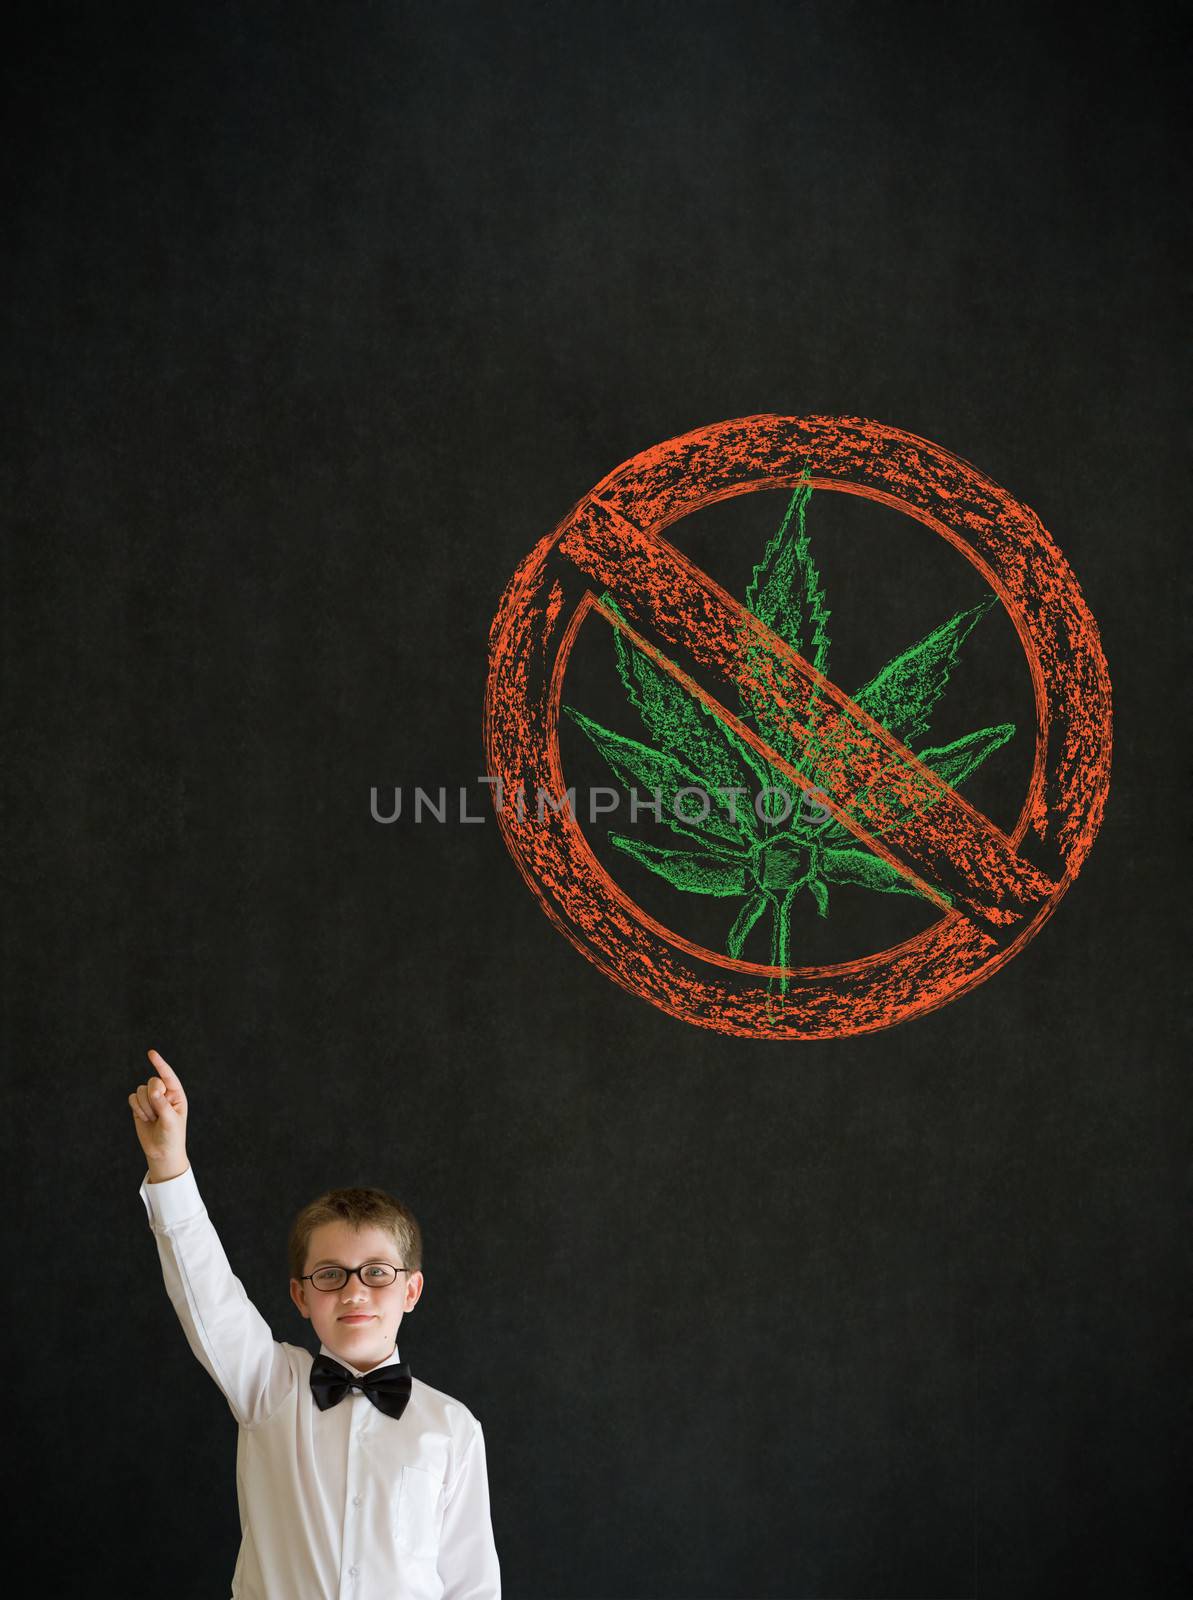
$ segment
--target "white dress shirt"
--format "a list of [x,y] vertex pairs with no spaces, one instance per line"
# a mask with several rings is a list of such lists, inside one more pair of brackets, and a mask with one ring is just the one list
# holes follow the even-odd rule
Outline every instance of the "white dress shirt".
[[[232,1600],[500,1600],[500,1576],[490,1517],[485,1451],[481,1425],[464,1404],[412,1377],[412,1393],[400,1419],[384,1415],[363,1392],[354,1389],[326,1412],[316,1407],[308,1379],[314,1358],[306,1348],[276,1341],[231,1268],[189,1168],[176,1178],[150,1185],[147,1172],[140,1191],[157,1245],[168,1294],[196,1357],[218,1385],[238,1423],[237,1486],[242,1542],[232,1582]],[[320,1351],[347,1364],[322,1344]],[[396,1348],[385,1364],[400,1360]]]

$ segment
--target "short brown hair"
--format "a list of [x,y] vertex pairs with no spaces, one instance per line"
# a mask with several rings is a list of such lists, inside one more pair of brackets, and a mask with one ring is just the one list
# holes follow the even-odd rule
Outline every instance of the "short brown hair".
[[343,1221],[356,1230],[376,1226],[391,1233],[404,1266],[412,1270],[422,1270],[422,1241],[420,1227],[412,1212],[403,1204],[380,1189],[355,1187],[328,1191],[302,1209],[293,1223],[289,1238],[289,1259],[292,1277],[301,1278],[304,1273],[311,1235],[316,1228],[326,1223]]

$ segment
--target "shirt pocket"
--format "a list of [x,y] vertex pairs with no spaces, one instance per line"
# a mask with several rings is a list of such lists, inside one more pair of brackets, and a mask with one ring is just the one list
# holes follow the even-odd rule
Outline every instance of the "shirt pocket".
[[443,1481],[432,1472],[412,1466],[402,1466],[399,1483],[395,1523],[396,1544],[400,1553],[412,1559],[435,1559],[438,1554],[440,1519],[439,1496]]

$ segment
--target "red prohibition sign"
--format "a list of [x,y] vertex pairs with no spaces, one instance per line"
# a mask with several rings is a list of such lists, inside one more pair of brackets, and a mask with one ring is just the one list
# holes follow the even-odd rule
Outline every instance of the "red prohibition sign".
[[[610,473],[527,555],[508,585],[491,628],[484,734],[489,775],[499,780],[497,813],[508,848],[546,913],[588,958],[629,991],[689,1022],[740,1036],[811,1039],[875,1031],[941,1006],[994,974],[1039,931],[1080,869],[1099,829],[1110,781],[1111,686],[1096,626],[1065,558],[1034,514],[970,465],[930,441],[866,419],[761,415],[713,424],[645,450]],[[727,708],[734,683],[764,691],[794,736],[844,753],[815,779],[818,801],[942,908],[934,925],[898,946],[848,963],[789,969],[782,994],[769,983],[779,969],[706,949],[671,931],[635,904],[599,863],[570,809],[512,804],[513,795],[565,795],[557,729],[564,677],[579,626],[592,611],[622,631],[770,762],[807,790],[813,784]],[[757,490],[795,487],[807,465],[813,489],[862,495],[918,519],[958,549],[997,593],[1017,630],[1031,672],[1037,721],[1034,767],[1019,820],[1007,835],[941,780],[837,687],[661,536],[669,525],[714,501]],[[903,823],[869,830],[845,806],[894,772],[900,774]],[[713,668],[727,695],[714,698],[663,651]],[[907,816],[908,793],[924,796],[924,808]],[[605,589],[616,598],[621,617],[598,602]]]

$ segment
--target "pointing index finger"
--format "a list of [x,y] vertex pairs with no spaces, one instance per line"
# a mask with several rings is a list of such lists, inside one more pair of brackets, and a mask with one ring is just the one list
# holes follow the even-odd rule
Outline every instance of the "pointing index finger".
[[156,1049],[151,1049],[147,1051],[148,1058],[153,1061],[158,1070],[160,1076],[169,1088],[181,1088],[180,1080],[170,1065],[165,1060]]

